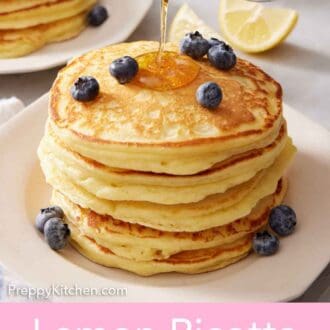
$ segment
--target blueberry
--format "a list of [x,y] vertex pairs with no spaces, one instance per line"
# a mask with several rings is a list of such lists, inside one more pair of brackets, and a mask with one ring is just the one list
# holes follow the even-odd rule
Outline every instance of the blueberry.
[[89,12],[88,17],[88,21],[89,25],[97,27],[98,26],[102,25],[108,18],[109,17],[108,12],[106,8],[100,5],[97,5]]
[[269,224],[272,230],[277,234],[281,236],[286,236],[291,234],[294,230],[297,223],[296,216],[296,215],[293,209],[288,206],[284,205],[279,205],[271,210],[269,218]]
[[269,256],[274,254],[278,251],[279,247],[279,239],[274,235],[273,235],[267,231],[262,231],[264,232],[259,232],[254,235],[253,240],[253,248],[256,253],[263,256]]
[[228,70],[232,68],[236,65],[237,60],[236,56],[231,47],[226,44],[219,44],[212,47],[208,50],[208,58],[211,64],[218,69],[223,70]]
[[48,208],[51,209],[55,211],[56,212],[56,216],[60,218],[64,218],[64,213],[61,207],[54,205],[56,206],[52,206]]
[[222,100],[222,91],[220,87],[220,86],[213,82],[209,82],[202,84],[198,89],[196,93],[196,97],[199,104],[200,104],[204,107],[210,109],[216,109],[220,104]]
[[207,41],[209,42],[209,46],[210,48],[214,46],[221,45],[224,47],[226,46],[226,43],[223,41],[218,40],[220,39],[215,38],[211,38]]
[[75,81],[75,82],[71,89],[71,93],[73,98],[78,101],[83,102],[88,102],[93,100],[98,96],[99,92],[99,85],[98,81],[94,78],[89,76],[83,76],[79,78]]
[[193,58],[194,59],[200,59],[207,54],[208,51],[210,47],[209,42],[205,39],[203,37],[198,31],[195,32],[186,34],[184,38],[181,40],[180,45],[180,49],[181,53],[185,54]]
[[117,79],[120,84],[125,84],[129,82],[137,75],[139,68],[137,61],[133,58],[129,56],[125,56],[123,57],[115,60],[111,63],[110,67],[110,71],[111,75]]
[[49,219],[58,217],[59,218],[63,218],[64,216],[63,210],[60,207],[56,206],[52,206],[50,207],[41,209],[35,220],[35,224],[37,229],[42,233],[44,232],[44,228],[45,224]]
[[45,239],[46,241],[53,250],[58,250],[63,248],[66,246],[68,239],[70,235],[70,230],[67,224],[65,224],[63,220],[60,218],[53,218],[46,222],[44,229],[44,233]]

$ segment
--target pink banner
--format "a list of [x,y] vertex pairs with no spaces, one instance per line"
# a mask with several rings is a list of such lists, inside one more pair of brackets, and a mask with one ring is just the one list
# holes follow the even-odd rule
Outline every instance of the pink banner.
[[267,330],[330,330],[330,304],[126,304],[121,304],[0,304],[0,329],[11,330],[79,330],[145,330],[149,329],[156,330]]

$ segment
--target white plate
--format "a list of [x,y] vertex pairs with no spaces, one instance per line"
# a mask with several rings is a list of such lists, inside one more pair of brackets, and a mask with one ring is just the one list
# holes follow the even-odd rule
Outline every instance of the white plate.
[[[81,287],[127,287],[128,297],[113,300],[132,301],[166,301],[170,302],[183,301],[189,302],[238,301],[287,301],[300,296],[324,269],[330,260],[330,223],[329,219],[330,209],[329,197],[330,193],[330,135],[328,131],[314,123],[289,107],[285,107],[285,114],[288,120],[290,133],[300,150],[290,171],[290,189],[286,202],[294,208],[298,215],[299,225],[295,234],[282,240],[280,252],[273,257],[263,258],[252,255],[243,261],[220,271],[194,276],[174,274],[166,274],[148,278],[142,278],[123,271],[99,266],[85,259],[69,247],[60,253],[56,253],[49,249],[33,226],[34,217],[40,207],[47,205],[50,191],[44,181],[37,159],[36,150],[42,135],[47,114],[48,95],[45,95],[0,130],[0,220],[0,260],[9,269],[34,286],[47,288],[52,284],[71,285],[75,283]],[[89,300],[100,301],[103,297],[72,297],[59,300]]]
[[47,69],[64,64],[70,59],[76,56],[84,53],[92,49],[98,48],[109,44],[118,43],[126,40],[139,24],[151,6],[153,0],[103,0],[99,2],[107,7],[110,15],[109,19],[101,26],[96,28],[89,27],[76,38],[63,42],[51,44],[29,55],[14,59],[0,59],[0,74],[7,74],[33,72]]

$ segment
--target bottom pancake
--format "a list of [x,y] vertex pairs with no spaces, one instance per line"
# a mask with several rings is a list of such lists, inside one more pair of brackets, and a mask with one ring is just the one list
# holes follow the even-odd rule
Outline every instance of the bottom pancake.
[[118,256],[138,261],[163,260],[168,258],[175,254],[185,251],[217,247],[231,243],[259,230],[266,225],[270,209],[279,204],[283,200],[287,187],[287,180],[281,179],[278,184],[276,191],[263,199],[253,209],[250,214],[229,224],[212,228],[197,232],[169,232],[157,230],[136,224],[132,224],[122,221],[114,219],[110,216],[102,215],[96,213],[89,209],[85,209],[74,203],[58,191],[53,190],[52,204],[60,206],[63,210],[66,216],[66,220],[70,226],[74,226],[79,228],[80,233],[89,237],[98,244],[110,250]]
[[110,250],[99,245],[89,237],[82,235],[76,227],[71,226],[72,245],[83,255],[87,258],[96,263],[104,266],[118,268],[129,271],[142,276],[149,276],[161,273],[176,272],[181,273],[194,274],[206,272],[219,269],[227,266],[240,260],[248,255],[252,247],[252,243],[251,236],[240,240],[227,246],[219,248],[212,248],[194,251],[186,251],[173,256],[165,260],[141,261],[137,261],[117,256]]
[[58,42],[70,39],[80,34],[87,24],[86,15],[86,11],[76,16],[64,19],[47,24],[40,25],[33,27],[24,29],[12,30],[6,30],[0,31],[0,58],[15,58],[26,55],[35,51],[50,43]]

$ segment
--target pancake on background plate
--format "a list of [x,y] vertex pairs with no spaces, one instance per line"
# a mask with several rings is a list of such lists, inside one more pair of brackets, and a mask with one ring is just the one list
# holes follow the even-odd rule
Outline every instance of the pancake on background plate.
[[63,41],[74,37],[78,35],[84,30],[87,25],[87,15],[89,11],[97,2],[97,0],[13,0],[9,1],[5,0],[0,0],[0,58],[13,58],[23,56],[39,49],[49,43]]
[[20,10],[30,8],[37,6],[43,5],[55,2],[57,2],[60,0],[0,0],[0,14],[14,12]]

